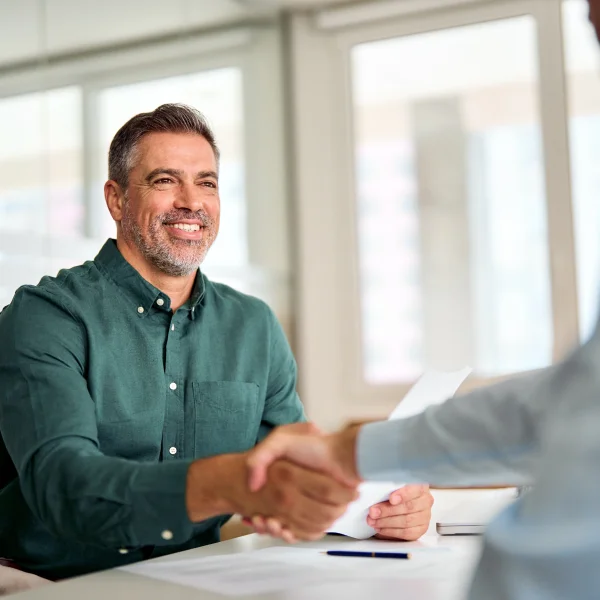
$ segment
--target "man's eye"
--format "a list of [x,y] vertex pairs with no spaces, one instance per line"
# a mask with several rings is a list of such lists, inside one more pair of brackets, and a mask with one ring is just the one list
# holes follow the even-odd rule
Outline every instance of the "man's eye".
[[173,180],[169,178],[162,178],[154,181],[155,184],[159,184],[163,185],[166,184],[173,183]]
[[200,185],[208,187],[215,189],[217,187],[215,183],[211,181],[204,181],[200,183],[202,184]]

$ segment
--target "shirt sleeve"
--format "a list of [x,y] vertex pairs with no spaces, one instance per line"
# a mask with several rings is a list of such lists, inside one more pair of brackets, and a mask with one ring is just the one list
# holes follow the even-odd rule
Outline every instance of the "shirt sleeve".
[[539,426],[544,416],[544,403],[540,391],[548,379],[554,377],[555,367],[528,374],[454,398],[412,417],[366,425],[360,430],[357,448],[358,470],[364,479],[411,481],[425,481],[437,485],[460,485],[526,484],[530,481],[531,471],[539,445]]
[[179,543],[189,539],[193,526],[187,515],[185,500],[186,480],[189,461],[176,461],[169,463],[142,463],[103,455],[99,448],[95,406],[86,385],[86,339],[82,323],[53,295],[38,288],[20,288],[12,303],[0,316],[0,432],[18,473],[23,494],[32,512],[54,534],[63,538],[110,548],[133,548],[141,546]]
[[297,382],[297,365],[283,329],[271,309],[267,307],[270,333],[270,357],[267,390],[264,410],[257,441],[258,443],[271,432],[277,426],[293,423],[306,421],[304,409],[296,390]]
[[600,340],[597,333],[592,341],[557,369],[555,377],[540,392],[552,406],[540,436],[540,458],[534,470],[534,486],[521,500],[502,513],[488,528],[483,554],[471,591],[471,599],[499,600],[509,598],[516,600],[531,600],[539,598],[558,600],[569,598],[588,599],[597,598],[600,587],[600,538],[597,534],[598,502],[600,495],[600,438],[597,433],[600,420]]
[[454,485],[514,482],[520,478],[534,483],[530,492],[499,515],[488,528],[481,560],[476,572],[470,595],[471,600],[519,600],[579,598],[597,598],[600,587],[600,540],[596,530],[600,489],[600,443],[598,433],[600,418],[600,333],[597,329],[591,340],[562,363],[538,373],[459,397],[406,420],[367,425],[358,436],[358,460],[360,473],[365,478],[417,480]]

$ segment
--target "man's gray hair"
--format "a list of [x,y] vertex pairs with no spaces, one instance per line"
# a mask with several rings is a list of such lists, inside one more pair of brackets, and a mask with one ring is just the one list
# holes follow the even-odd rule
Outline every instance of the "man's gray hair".
[[163,104],[151,112],[137,114],[124,124],[115,135],[110,145],[108,160],[108,173],[109,179],[117,182],[123,191],[127,190],[129,173],[134,166],[137,150],[137,146],[142,137],[147,134],[164,132],[171,133],[188,133],[200,135],[205,138],[212,148],[218,166],[220,155],[214,135],[207,121],[201,112],[194,108],[183,104]]

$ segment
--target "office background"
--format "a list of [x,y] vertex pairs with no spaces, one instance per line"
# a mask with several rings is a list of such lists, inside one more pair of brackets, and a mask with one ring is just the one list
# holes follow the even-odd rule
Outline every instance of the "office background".
[[276,311],[289,337],[299,362],[299,388],[310,417],[327,428],[352,420],[385,416],[424,368],[474,367],[470,387],[550,364],[590,334],[596,315],[600,259],[600,68],[585,0],[169,0],[0,0],[0,307],[8,303],[17,287],[91,258],[114,229],[103,200],[107,147],[118,127],[132,115],[166,102],[188,102],[206,113],[222,148],[221,193],[222,231],[203,268],[209,276],[266,299]]

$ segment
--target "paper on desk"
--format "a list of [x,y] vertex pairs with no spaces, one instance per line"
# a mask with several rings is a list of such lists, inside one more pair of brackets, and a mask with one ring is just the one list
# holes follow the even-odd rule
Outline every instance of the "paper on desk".
[[433,564],[443,566],[454,563],[457,557],[451,548],[443,548],[415,543],[402,543],[402,550],[411,554],[412,559],[407,561],[381,560],[366,560],[361,557],[333,557],[324,555],[325,550],[355,550],[355,546],[360,546],[355,551],[378,552],[397,552],[397,544],[380,540],[358,541],[350,547],[347,543],[336,544],[336,540],[327,538],[325,546],[321,540],[316,547],[274,547],[258,550],[251,553],[254,560],[269,561],[300,567],[311,567],[320,575],[318,583],[322,582],[322,569],[327,569],[329,577],[339,580],[360,579],[395,574],[404,578],[414,576]]
[[[310,586],[318,586],[384,576],[403,577],[417,577],[434,564],[442,567],[449,563],[448,557],[434,552],[416,554],[411,561],[394,561],[386,560],[365,562],[359,558],[340,558],[325,556],[320,548],[293,548],[280,546],[260,550],[217,556],[140,562],[119,569],[135,574],[190,587],[232,596],[257,595],[286,590],[304,589]],[[436,569],[435,578],[444,578],[444,573]]]
[[[257,551],[218,556],[162,561],[143,562],[123,567],[121,569],[135,574],[199,589],[209,590],[221,594],[236,596],[268,593],[298,587],[345,580],[345,570],[331,570],[331,564],[322,561],[322,568],[316,568],[313,563],[300,560],[276,560],[273,556],[260,558]],[[278,548],[278,558],[282,555],[282,549]],[[315,550],[311,554],[319,554]]]
[[[389,420],[404,418],[420,413],[429,406],[439,404],[452,397],[471,372],[471,368],[466,367],[458,371],[452,372],[444,372],[429,370],[425,372],[391,413]],[[358,539],[366,539],[376,534],[375,530],[367,524],[366,519],[370,507],[374,504],[388,500],[390,494],[401,486],[401,483],[385,482],[387,483],[363,483],[359,488],[359,498],[349,506],[345,514],[332,525],[328,532],[333,533],[340,533]]]

